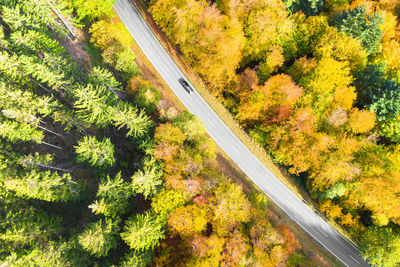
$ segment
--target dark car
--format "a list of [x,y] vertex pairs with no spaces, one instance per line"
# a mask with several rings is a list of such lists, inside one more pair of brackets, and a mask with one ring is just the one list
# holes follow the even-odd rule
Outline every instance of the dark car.
[[186,82],[183,78],[179,78],[178,82],[179,80],[179,82],[189,94],[192,92],[193,92],[193,90],[190,86],[187,81]]

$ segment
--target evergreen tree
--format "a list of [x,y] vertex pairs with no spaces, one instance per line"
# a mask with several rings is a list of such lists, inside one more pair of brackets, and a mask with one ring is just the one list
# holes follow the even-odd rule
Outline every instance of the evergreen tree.
[[383,18],[381,14],[377,13],[371,15],[367,14],[366,5],[362,5],[364,6],[357,7],[351,10],[341,12],[341,13],[334,15],[333,24],[338,30],[347,34],[351,37],[359,39],[362,44],[369,54],[374,54],[380,52],[381,48],[381,41],[384,33],[381,27],[383,22]]
[[162,178],[161,180],[163,174],[160,167],[156,161],[154,157],[146,157],[143,161],[143,170],[138,170],[132,177],[132,187],[134,192],[142,194],[147,198],[154,195],[159,189],[162,182]]
[[133,267],[131,266],[140,267],[144,267],[148,266],[151,262],[153,258],[153,254],[154,254],[152,250],[145,250],[143,251],[134,251],[127,253],[122,261],[121,260],[120,266],[123,267]]
[[92,166],[99,167],[109,167],[115,165],[114,151],[114,147],[109,138],[104,138],[100,141],[94,137],[88,136],[84,136],[78,143],[75,147],[77,155],[77,162],[83,162],[88,161]]
[[371,110],[376,112],[376,117],[378,121],[384,121],[396,118],[400,113],[400,83],[386,79],[385,66],[372,64],[368,66],[362,71],[357,74],[355,84],[358,90],[358,102],[363,106]]
[[133,250],[141,251],[156,247],[159,243],[160,239],[164,238],[164,223],[160,217],[155,216],[148,212],[144,214],[138,214],[134,216],[127,220],[124,228],[124,232],[121,233],[121,237]]
[[111,72],[106,69],[105,69],[98,67],[94,67],[91,72],[89,76],[89,82],[95,86],[102,86],[107,88],[114,94],[119,91],[123,91],[120,89],[121,85],[115,78]]
[[138,111],[136,107],[133,106],[126,102],[119,102],[117,106],[113,109],[113,116],[114,124],[119,128],[126,127],[128,131],[126,136],[140,137],[144,136],[149,130],[153,126],[153,122],[147,114],[142,110]]
[[88,252],[96,257],[102,257],[107,255],[109,251],[117,246],[117,239],[118,226],[117,222],[114,222],[109,219],[101,220],[94,223],[89,224],[85,229],[78,237],[78,241],[81,246]]
[[301,11],[308,16],[314,16],[318,14],[322,11],[324,3],[324,1],[322,0],[286,0],[282,1],[287,5],[290,12],[295,13],[299,11]]
[[118,173],[112,180],[108,175],[106,179],[100,182],[98,190],[96,196],[99,200],[95,200],[93,204],[89,205],[93,212],[97,214],[102,214],[105,216],[116,217],[124,214],[128,211],[129,205],[128,199],[133,195],[133,192],[130,184],[124,182],[121,177],[121,173]]
[[16,195],[26,198],[31,198],[53,202],[63,201],[64,202],[72,199],[76,199],[79,193],[79,187],[72,179],[71,175],[67,173],[61,176],[56,172],[52,172],[48,171],[40,172],[33,170],[24,175],[20,178],[18,177],[10,178],[4,181],[5,188],[9,190],[14,191]]
[[112,96],[109,90],[102,86],[93,86],[92,84],[88,84],[85,86],[79,85],[74,92],[76,99],[74,105],[74,107],[78,109],[77,113],[81,118],[89,123],[93,123],[101,127],[106,127],[110,123],[112,119],[112,115],[110,111],[110,106],[114,104],[116,100],[115,96]]
[[13,143],[17,141],[32,141],[40,144],[44,136],[43,131],[37,129],[29,124],[25,123],[21,123],[14,121],[4,120],[0,122],[0,136],[4,138]]
[[51,216],[41,209],[36,209],[27,202],[17,198],[8,193],[3,194],[0,194],[2,199],[0,202],[0,242],[2,245],[0,252],[4,250],[15,251],[25,247],[34,246],[41,242],[49,240],[61,231],[61,219]]

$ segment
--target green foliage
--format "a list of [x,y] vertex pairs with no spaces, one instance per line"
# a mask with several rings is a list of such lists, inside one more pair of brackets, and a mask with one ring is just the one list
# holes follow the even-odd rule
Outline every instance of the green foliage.
[[74,266],[74,264],[68,260],[67,254],[68,248],[68,244],[63,242],[55,243],[57,242],[49,242],[45,248],[36,247],[26,255],[24,255],[21,257],[16,254],[13,254],[6,259],[6,264],[13,266],[70,266]]
[[127,220],[124,228],[124,232],[121,233],[121,237],[133,250],[141,251],[156,247],[159,243],[160,239],[164,238],[164,222],[161,218],[154,215],[148,212],[144,214],[138,214],[134,216]]
[[15,250],[21,248],[34,245],[38,242],[50,239],[61,231],[61,222],[59,218],[53,217],[42,210],[38,210],[23,201],[17,201],[17,199],[9,198],[3,196],[3,201],[1,202],[0,215],[0,239],[3,247],[0,251],[7,249]]
[[364,259],[368,259],[369,263],[375,266],[379,266],[386,267],[395,266],[400,263],[400,235],[388,227],[383,227],[371,226],[373,227],[368,227],[366,231],[361,235],[361,239],[359,243],[359,249]]
[[151,262],[153,258],[153,251],[151,250],[145,250],[143,251],[133,251],[126,254],[124,259],[120,264],[121,267],[133,267],[131,266],[140,267],[144,267],[148,266]]
[[93,86],[92,84],[88,84],[84,86],[79,85],[74,91],[76,99],[74,106],[78,110],[77,112],[82,119],[89,123],[93,123],[101,127],[105,127],[109,125],[112,119],[111,109],[110,107],[116,102],[116,98],[109,90],[102,86]]
[[355,84],[358,89],[358,102],[368,109],[376,112],[376,118],[382,134],[391,140],[397,142],[400,138],[400,123],[399,119],[400,113],[400,84],[386,78],[385,67],[386,66],[373,64],[368,66],[362,71],[357,74]]
[[95,86],[98,86],[107,88],[114,94],[119,91],[122,91],[121,86],[121,84],[117,81],[113,75],[109,70],[98,67],[94,67],[89,75],[89,82]]
[[346,184],[340,183],[335,184],[335,185],[319,195],[320,198],[325,198],[332,199],[336,197],[340,197],[344,195],[346,193],[347,189],[345,185]]
[[178,116],[173,120],[173,124],[180,128],[185,136],[186,136],[186,139],[190,141],[194,141],[199,139],[206,134],[206,130],[204,124],[200,119],[198,116],[195,116],[190,113],[186,111],[182,112],[181,112],[179,116]]
[[146,112],[150,114],[150,113],[154,113],[156,110],[157,105],[161,98],[160,91],[157,89],[153,87],[142,86],[138,91],[135,96],[135,104],[140,107],[145,109]]
[[185,204],[185,195],[183,191],[172,190],[168,190],[164,188],[152,198],[152,202],[151,205],[152,209],[156,214],[160,214],[164,216],[165,216],[177,208]]
[[138,75],[139,73],[135,60],[135,56],[133,52],[127,49],[124,49],[116,55],[115,68],[116,70],[120,72],[120,76],[126,81],[133,77]]
[[155,158],[151,157],[147,157],[143,159],[143,170],[139,170],[131,177],[132,181],[132,188],[135,193],[143,194],[145,198],[152,196],[159,190],[162,183],[162,178],[161,180],[163,174],[161,169]]
[[314,16],[321,12],[323,8],[324,2],[324,0],[284,0],[285,4],[287,5],[290,12],[294,13],[300,11],[301,11],[308,16]]
[[10,121],[6,120],[7,121],[0,122],[0,136],[7,139],[11,142],[22,141],[32,141],[37,143],[41,143],[41,141],[44,137],[44,135],[43,131],[37,129],[26,123],[19,123],[14,121]]
[[335,14],[333,20],[333,25],[340,31],[345,33],[354,38],[359,39],[361,43],[365,48],[369,54],[374,54],[380,52],[381,48],[381,41],[384,33],[381,27],[383,20],[382,15],[378,13],[374,13],[372,16],[367,13],[366,9],[366,5],[362,5],[364,6],[357,7],[352,10],[344,11],[338,14]]
[[109,167],[115,165],[114,151],[114,147],[109,138],[103,138],[101,141],[92,136],[85,136],[80,140],[75,148],[77,154],[76,158],[78,162],[89,162],[91,166],[100,167]]
[[75,9],[77,16],[76,18],[78,23],[85,22],[89,23],[102,18],[107,19],[113,17],[113,12],[112,7],[115,3],[115,0],[95,0],[91,1],[79,0],[71,0],[72,4]]
[[96,257],[103,257],[107,255],[109,251],[117,246],[118,223],[114,222],[109,219],[104,220],[100,220],[94,223],[89,224],[85,229],[78,237],[78,241],[81,246],[88,252]]
[[18,178],[11,178],[4,181],[5,188],[14,191],[16,195],[27,198],[31,198],[48,201],[62,201],[64,202],[69,200],[76,199],[79,193],[79,188],[77,183],[73,181],[71,175],[67,173],[61,176],[56,172],[44,171],[46,172],[38,172],[34,170],[25,175],[24,177]]
[[147,114],[143,110],[139,110],[135,107],[126,102],[119,102],[117,106],[113,109],[113,116],[114,124],[120,129],[124,127],[128,130],[127,132],[127,136],[142,137],[147,134],[150,129],[153,125],[153,122]]
[[121,173],[118,173],[112,180],[108,175],[106,179],[100,182],[96,197],[101,200],[96,200],[93,204],[89,205],[93,212],[97,214],[102,214],[105,216],[116,217],[125,214],[129,208],[129,204],[128,200],[133,194],[133,192],[130,184],[124,182],[121,177]]
[[265,195],[254,190],[252,190],[249,195],[249,200],[251,203],[253,205],[259,209],[263,210],[267,210],[268,206],[268,201]]

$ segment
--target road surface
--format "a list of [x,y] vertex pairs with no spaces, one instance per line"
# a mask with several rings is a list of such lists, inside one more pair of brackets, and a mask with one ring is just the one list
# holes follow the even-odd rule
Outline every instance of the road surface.
[[360,256],[358,250],[327,223],[314,211],[299,198],[290,190],[261,163],[257,158],[238,138],[227,126],[214,110],[210,107],[196,89],[189,95],[178,81],[179,78],[184,77],[187,79],[181,70],[168,54],[143,18],[134,4],[129,0],[117,0],[114,8],[131,34],[150,61],[177,96],[190,112],[200,117],[204,124],[209,134],[215,141],[250,178],[294,221],[304,229],[309,234],[343,263],[348,266],[369,266]]

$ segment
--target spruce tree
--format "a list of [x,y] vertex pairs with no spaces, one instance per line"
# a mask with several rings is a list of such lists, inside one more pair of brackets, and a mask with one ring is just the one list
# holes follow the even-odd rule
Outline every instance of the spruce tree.
[[127,220],[124,228],[124,232],[121,233],[121,237],[133,250],[141,251],[154,248],[159,244],[160,239],[164,238],[164,226],[165,222],[159,217],[155,216],[148,212],[144,214],[138,214],[134,216]]
[[81,118],[89,123],[93,123],[100,127],[104,127],[108,126],[112,119],[112,116],[110,108],[114,103],[116,99],[110,95],[109,90],[102,86],[93,86],[92,84],[88,84],[85,86],[79,85],[74,91],[75,96],[76,100],[75,101],[74,106],[77,110],[77,113]]
[[162,176],[163,174],[161,168],[153,157],[146,157],[143,161],[143,169],[138,171],[131,177],[132,181],[132,187],[134,192],[137,193],[143,194],[145,198],[152,196],[158,192],[162,183]]
[[87,162],[91,165],[97,167],[110,167],[115,164],[114,153],[114,147],[109,138],[103,138],[101,141],[91,136],[84,136],[78,143],[75,147],[77,155],[77,162]]
[[85,229],[78,237],[78,241],[81,246],[87,251],[94,256],[99,258],[107,255],[109,251],[117,246],[117,239],[118,223],[110,220],[112,219],[107,219],[103,220],[100,220],[94,223],[89,224]]
[[358,39],[364,47],[367,50],[368,54],[374,54],[380,52],[381,48],[381,41],[384,33],[381,27],[383,22],[383,18],[381,14],[376,12],[372,15],[367,14],[366,5],[362,5],[364,6],[357,7],[351,10],[343,11],[341,13],[334,15],[333,24],[338,30],[347,34],[351,37]]
[[128,131],[126,136],[141,137],[148,133],[151,126],[152,128],[153,123],[147,114],[143,110],[139,110],[135,107],[126,102],[120,102],[113,110],[113,116],[114,124],[119,128],[126,127]]
[[89,206],[95,214],[102,214],[108,217],[115,217],[120,216],[124,214],[128,211],[129,205],[128,199],[133,195],[132,189],[129,183],[124,182],[121,177],[121,173],[118,173],[112,180],[108,175],[107,178],[100,182],[96,196],[97,200]]

